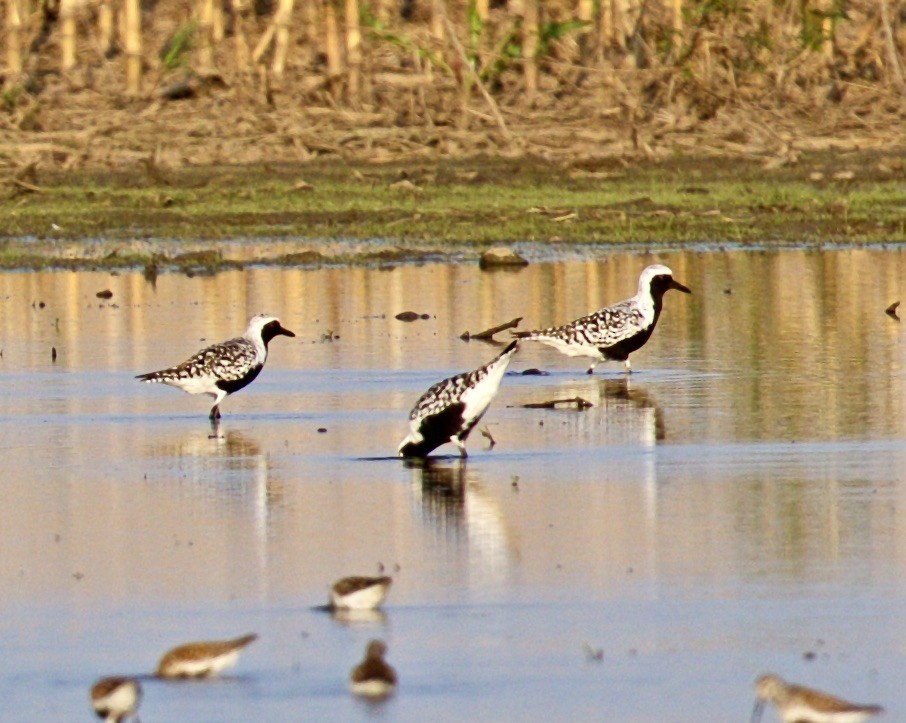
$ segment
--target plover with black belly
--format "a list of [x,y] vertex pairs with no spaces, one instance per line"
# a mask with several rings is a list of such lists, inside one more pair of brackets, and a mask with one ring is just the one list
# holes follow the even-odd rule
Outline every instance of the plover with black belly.
[[451,442],[458,447],[462,457],[467,456],[465,442],[469,434],[484,414],[497,393],[502,379],[518,345],[518,341],[513,341],[491,362],[473,371],[454,376],[436,383],[425,392],[416,403],[409,415],[410,431],[399,447],[398,454],[402,457],[424,457],[444,443]]
[[189,643],[169,650],[161,659],[157,668],[156,675],[161,678],[175,679],[192,678],[208,678],[216,676],[225,669],[236,664],[241,650],[258,638],[257,634],[249,634],[233,640],[221,641],[206,641]]
[[213,396],[215,400],[210,412],[210,420],[220,419],[219,405],[226,397],[250,384],[259,374],[267,359],[269,342],[277,335],[296,336],[293,332],[283,327],[277,317],[261,314],[251,318],[244,336],[209,346],[177,366],[136,376],[139,380],[151,383],[162,383],[181,389],[190,394],[207,394]]
[[691,290],[674,279],[671,269],[664,265],[656,264],[646,267],[640,275],[637,292],[634,297],[604,308],[562,326],[532,331],[514,332],[515,337],[529,341],[538,341],[546,344],[569,356],[586,356],[594,359],[587,372],[591,374],[597,364],[603,361],[624,361],[627,371],[631,371],[629,355],[642,347],[648,340],[656,325],[662,309],[662,300],[665,293],[672,288],[691,295]]
[[141,701],[142,689],[138,680],[130,677],[108,677],[98,680],[92,687],[90,693],[92,706],[98,717],[102,719],[107,723],[119,723],[131,716],[136,716],[138,707]]
[[350,689],[354,694],[371,698],[385,698],[395,691],[397,680],[396,671],[384,659],[387,649],[385,643],[380,640],[373,640],[368,643],[365,659],[352,670],[350,676]]
[[359,576],[343,577],[332,585],[330,593],[330,608],[337,610],[373,610],[379,607],[385,598],[392,583],[392,578],[388,576],[373,577]]
[[884,709],[880,706],[854,704],[819,691],[788,683],[774,674],[766,674],[759,677],[756,683],[756,701],[750,723],[757,723],[761,718],[765,703],[770,702],[775,706],[783,723],[860,723],[870,717],[882,713]]

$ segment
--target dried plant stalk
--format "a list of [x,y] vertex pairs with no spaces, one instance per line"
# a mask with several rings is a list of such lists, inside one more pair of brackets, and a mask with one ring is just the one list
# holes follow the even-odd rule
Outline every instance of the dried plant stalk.
[[199,44],[198,53],[199,65],[202,71],[209,72],[213,67],[213,26],[214,0],[200,0],[197,10],[198,18],[198,30]]
[[124,0],[124,26],[125,35],[124,44],[126,59],[126,77],[127,92],[132,95],[140,92],[142,72],[142,46],[140,0]]
[[446,15],[444,0],[431,0],[431,12],[430,29],[431,37],[438,42],[438,47],[442,47],[444,36],[444,19]]
[[325,0],[322,6],[325,38],[325,53],[327,60],[327,66],[328,82],[333,85],[343,73],[343,64],[336,12],[332,0]]
[[880,8],[881,20],[884,31],[885,42],[889,57],[889,61],[893,71],[895,81],[898,88],[904,89],[904,73],[896,43],[896,39],[891,25],[890,14],[888,6],[888,0],[880,0]]
[[23,68],[22,59],[22,24],[19,0],[7,0],[6,7],[7,65],[13,76],[21,73]]
[[317,44],[320,32],[319,3],[315,0],[304,0],[301,5],[301,26],[303,38],[310,43]]
[[221,42],[225,36],[223,3],[219,0],[213,3],[212,7],[211,28],[211,37],[215,45]]
[[76,66],[77,14],[77,0],[60,0],[60,29],[61,67],[64,73],[69,71]]
[[[684,25],[682,0],[672,0],[672,29],[675,34],[678,35],[682,33]],[[677,36],[674,40],[674,45],[680,45],[680,38]]]
[[608,47],[614,40],[614,15],[613,0],[601,0],[599,19],[599,32],[601,44]]
[[114,13],[113,0],[101,0],[98,10],[98,42],[101,53],[105,56],[109,54],[113,46],[114,30]]
[[578,34],[579,60],[583,63],[587,62],[591,48],[591,33],[594,15],[594,0],[579,0],[576,13],[576,19],[585,24],[579,29]]
[[489,15],[489,0],[474,0],[474,10],[478,18],[485,22],[488,19]]
[[246,18],[248,7],[243,0],[231,0],[231,7],[233,16],[234,51],[237,70],[242,73],[247,73],[250,69],[250,53],[246,33]]
[[348,76],[347,97],[351,104],[358,106],[360,102],[361,86],[361,75],[362,53],[361,45],[362,37],[360,25],[359,8],[358,0],[346,0],[345,7],[346,50],[347,56]]
[[289,45],[289,31],[294,2],[293,0],[280,0],[277,9],[274,19],[275,31],[275,49],[272,67],[273,77],[282,78],[285,69]]
[[626,41],[633,31],[633,22],[631,16],[631,0],[612,0],[613,5],[614,27],[614,40],[621,49],[626,49]]
[[[495,101],[468,60],[465,50],[455,33],[455,29],[448,17],[444,14],[442,18],[453,48],[464,71],[462,87],[466,88],[466,76],[477,87],[485,100],[492,115],[503,137],[508,141],[512,140],[512,135],[509,131],[502,115]],[[467,98],[463,98],[464,113]]]
[[539,15],[538,0],[525,0],[523,22],[523,44],[522,48],[524,79],[527,93],[529,100],[538,91],[538,77],[537,54],[539,46]]

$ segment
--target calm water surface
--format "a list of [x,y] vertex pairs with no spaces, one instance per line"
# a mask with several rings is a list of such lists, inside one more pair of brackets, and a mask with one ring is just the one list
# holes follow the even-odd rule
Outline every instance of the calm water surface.
[[[518,273],[482,273],[470,266],[412,266],[390,269],[250,270],[197,278],[163,274],[152,285],[138,273],[0,273],[0,433],[3,503],[0,507],[0,720],[89,720],[87,688],[100,674],[149,673],[165,650],[184,641],[261,634],[229,676],[206,684],[146,682],[142,721],[337,720],[481,720],[747,721],[754,679],[766,670],[864,702],[884,703],[890,720],[906,720],[906,357],[902,326],[883,313],[891,302],[906,297],[906,253],[894,250],[803,251],[608,255],[591,260],[537,263]],[[497,445],[474,432],[467,463],[446,455],[424,469],[392,459],[414,399],[435,380],[483,364],[496,348],[457,338],[521,315],[524,328],[559,323],[633,294],[640,269],[654,261],[666,262],[695,295],[668,294],[658,331],[634,360],[631,380],[613,363],[585,376],[586,362],[525,344],[484,422]],[[134,381],[133,375],[179,362],[203,345],[236,336],[260,310],[274,313],[299,336],[274,340],[268,365],[255,384],[226,401],[218,437],[210,436],[207,399]],[[384,613],[372,620],[336,620],[311,608],[325,602],[329,582],[346,574],[376,574],[381,563],[395,579]],[[364,705],[347,694],[347,676],[371,637],[385,637],[402,683],[396,697],[379,706]],[[524,403],[578,396],[595,404],[587,411],[524,409]],[[392,318],[407,309],[431,316],[411,324]],[[542,378],[519,375],[530,366],[551,372]]]

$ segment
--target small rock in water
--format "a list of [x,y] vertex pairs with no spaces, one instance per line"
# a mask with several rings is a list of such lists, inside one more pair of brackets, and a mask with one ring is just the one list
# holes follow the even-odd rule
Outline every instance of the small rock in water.
[[529,263],[526,259],[507,247],[500,246],[491,248],[482,253],[479,262],[479,267],[484,270],[492,268],[506,267],[515,268],[520,268],[528,265]]
[[109,299],[113,297],[113,293],[110,289],[106,289],[96,293],[97,298],[105,299]]
[[520,375],[527,376],[549,376],[549,372],[535,368],[529,368],[522,371]]
[[420,314],[416,312],[412,311],[405,311],[397,314],[395,316],[396,319],[401,321],[408,322],[412,322],[421,319],[426,319],[431,317],[427,314]]

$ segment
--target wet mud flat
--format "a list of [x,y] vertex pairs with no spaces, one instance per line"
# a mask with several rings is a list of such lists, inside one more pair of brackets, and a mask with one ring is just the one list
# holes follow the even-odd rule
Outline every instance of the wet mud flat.
[[[432,265],[378,269],[249,269],[201,277],[161,274],[152,284],[140,272],[0,274],[3,480],[5,502],[0,515],[2,602],[0,684],[8,720],[88,719],[87,687],[102,674],[150,672],[165,649],[189,640],[261,635],[224,679],[198,683],[147,682],[140,717],[151,720],[328,719],[596,719],[638,721],[743,720],[751,710],[754,677],[766,671],[851,698],[884,704],[891,720],[902,719],[906,596],[901,586],[906,383],[902,327],[883,310],[906,292],[904,255],[891,250],[787,251],[772,253],[610,254],[599,258],[534,264],[517,273],[485,274],[470,266]],[[633,293],[640,268],[655,260],[668,264],[694,295],[667,295],[662,320],[628,380],[617,364],[587,376],[584,363],[526,344],[483,422],[497,445],[474,432],[465,463],[448,446],[432,465],[414,465],[390,458],[404,434],[410,404],[435,380],[485,363],[499,347],[457,337],[523,315],[523,328],[567,320]],[[136,383],[133,375],[181,360],[204,344],[235,336],[259,310],[276,314],[298,337],[273,341],[268,365],[253,385],[226,400],[218,434],[211,435],[206,400]],[[380,564],[395,580],[382,613],[369,620],[342,620],[313,609],[325,602],[329,583],[346,574],[377,574]],[[349,696],[346,677],[370,638],[383,637],[401,680],[397,695],[374,709]],[[523,404],[575,396],[592,402],[587,409],[526,409]],[[393,318],[407,309],[429,317],[408,323]],[[540,377],[520,374],[533,366],[550,373]]]

